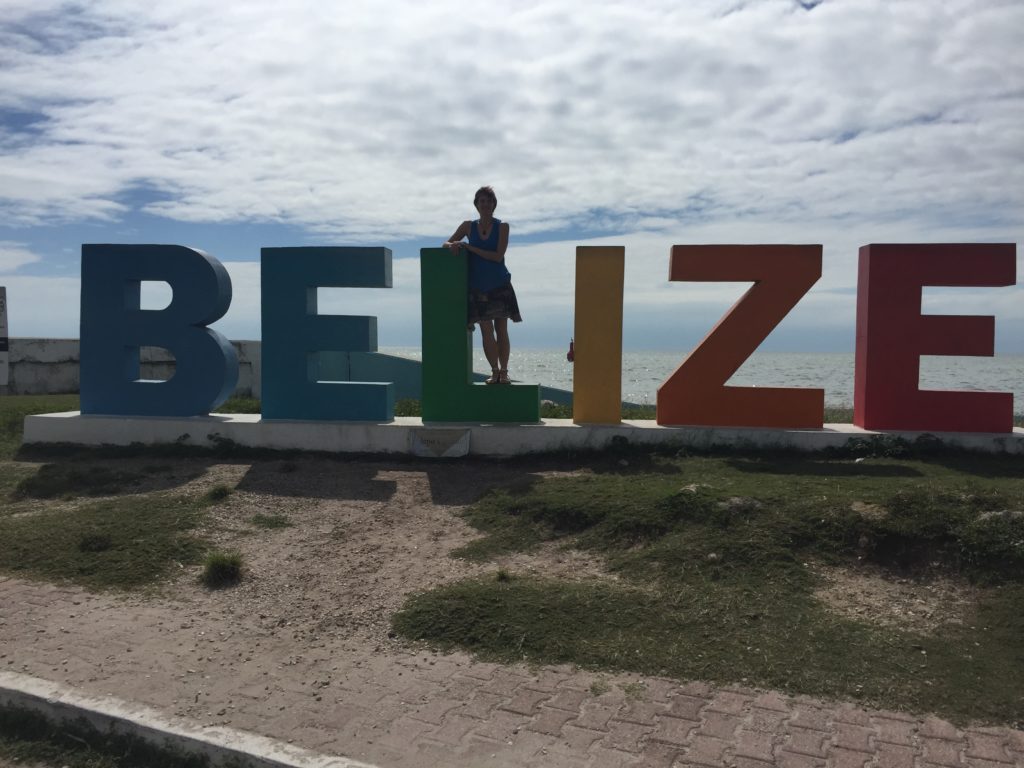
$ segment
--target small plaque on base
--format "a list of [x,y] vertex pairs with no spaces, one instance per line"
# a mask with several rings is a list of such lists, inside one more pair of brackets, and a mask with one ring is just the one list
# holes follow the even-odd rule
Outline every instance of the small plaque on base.
[[466,456],[469,452],[470,440],[470,429],[417,429],[410,432],[410,450],[415,456],[435,458],[450,458]]

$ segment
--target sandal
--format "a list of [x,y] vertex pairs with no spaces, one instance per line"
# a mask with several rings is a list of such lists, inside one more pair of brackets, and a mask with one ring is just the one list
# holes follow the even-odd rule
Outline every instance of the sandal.
[[501,375],[498,368],[492,368],[492,375],[483,382],[488,385],[492,385],[501,383]]
[[502,384],[510,384],[512,383],[508,373],[508,369],[501,369],[498,373],[497,383]]

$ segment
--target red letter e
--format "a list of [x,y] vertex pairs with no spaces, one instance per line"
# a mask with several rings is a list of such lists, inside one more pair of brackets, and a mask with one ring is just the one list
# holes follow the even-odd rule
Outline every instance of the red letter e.
[[1011,432],[1013,428],[1013,394],[1005,393],[919,390],[920,355],[955,355],[992,356],[994,352],[994,317],[986,316],[921,315],[922,286],[1007,286],[1015,284],[1016,244],[875,244],[862,247],[859,254],[854,409],[854,424],[866,429],[883,430],[985,432]]

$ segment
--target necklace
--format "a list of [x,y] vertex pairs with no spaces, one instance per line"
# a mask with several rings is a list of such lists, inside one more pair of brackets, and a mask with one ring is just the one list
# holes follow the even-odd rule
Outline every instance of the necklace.
[[489,222],[485,229],[483,222],[478,222],[478,227],[479,233],[482,239],[486,240],[489,236],[493,222]]

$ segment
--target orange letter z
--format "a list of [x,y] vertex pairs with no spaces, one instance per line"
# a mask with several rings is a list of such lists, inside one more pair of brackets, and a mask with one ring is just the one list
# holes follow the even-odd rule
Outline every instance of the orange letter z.
[[676,246],[671,250],[669,281],[755,281],[753,285],[733,306],[657,391],[657,423],[664,425],[737,426],[784,428],[821,428],[823,423],[824,389],[728,387],[724,384],[821,276],[822,245],[720,245]]

